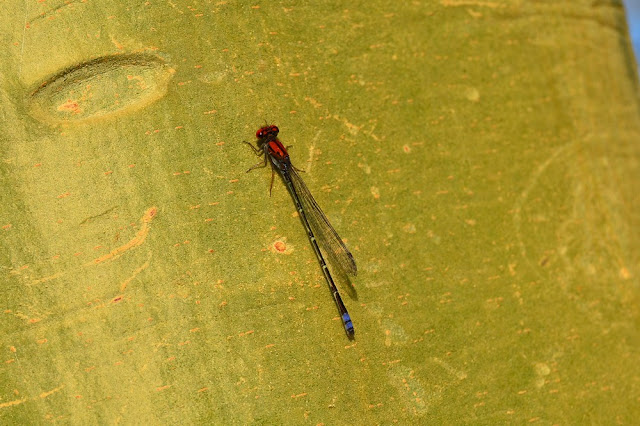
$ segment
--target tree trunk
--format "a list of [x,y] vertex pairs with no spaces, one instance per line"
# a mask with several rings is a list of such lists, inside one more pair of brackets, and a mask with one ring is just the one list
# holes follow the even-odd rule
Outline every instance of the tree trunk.
[[[203,423],[383,424],[512,423],[634,423],[640,399],[639,312],[640,268],[640,125],[638,81],[622,6],[617,0],[557,2],[538,1],[324,2],[82,2],[5,2],[0,33],[4,48],[0,64],[0,100],[3,123],[0,206],[0,280],[3,284],[0,407],[1,423],[34,424],[58,421],[80,424]],[[245,144],[264,123],[277,124],[293,163],[356,259],[359,276],[349,280],[332,267],[355,326],[355,340],[348,339],[286,187],[276,178],[270,197],[270,169],[246,170],[259,160]]]

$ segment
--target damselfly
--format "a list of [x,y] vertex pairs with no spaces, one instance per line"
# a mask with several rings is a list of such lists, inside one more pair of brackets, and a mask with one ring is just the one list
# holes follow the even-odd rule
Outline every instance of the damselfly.
[[[354,336],[354,328],[349,314],[344,304],[326,263],[320,247],[331,259],[333,264],[341,268],[343,272],[356,276],[357,268],[353,257],[318,205],[300,176],[297,169],[293,166],[286,148],[277,138],[279,131],[278,127],[273,125],[260,128],[256,133],[257,148],[246,142],[258,156],[264,156],[264,161],[253,166],[247,172],[259,167],[265,167],[270,159],[273,170],[277,170],[285,183],[292,197],[311,244],[314,250],[339,312],[347,335],[351,340]],[[273,172],[271,183],[273,186]]]

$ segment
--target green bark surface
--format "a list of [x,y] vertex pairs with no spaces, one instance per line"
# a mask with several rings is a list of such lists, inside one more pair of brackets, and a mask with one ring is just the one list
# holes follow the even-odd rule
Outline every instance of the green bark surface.
[[[0,30],[0,106],[1,110],[0,193],[0,423],[30,424],[257,423],[333,424],[450,423],[633,423],[640,413],[640,143],[638,82],[620,1],[503,1],[220,2],[175,0],[167,2],[4,1]],[[342,276],[338,283],[355,325],[356,339],[349,342],[287,190],[277,178],[270,198],[268,168],[244,172],[258,160],[245,144],[265,122],[279,125],[283,141],[314,195],[353,253],[360,270],[351,287]]]

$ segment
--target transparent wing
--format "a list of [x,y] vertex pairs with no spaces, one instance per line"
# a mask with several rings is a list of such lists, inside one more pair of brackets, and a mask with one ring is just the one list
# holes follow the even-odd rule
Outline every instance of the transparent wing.
[[288,171],[293,187],[297,194],[302,204],[307,219],[313,231],[320,246],[329,257],[334,265],[338,265],[343,271],[354,276],[357,275],[357,267],[354,258],[341,239],[311,194],[304,182],[299,176],[292,166]]

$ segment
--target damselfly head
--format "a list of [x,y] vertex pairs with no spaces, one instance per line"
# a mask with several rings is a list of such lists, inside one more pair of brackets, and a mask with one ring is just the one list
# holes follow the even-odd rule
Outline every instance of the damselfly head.
[[279,131],[278,127],[274,125],[271,125],[260,128],[256,133],[256,138],[261,139],[270,136],[274,138],[278,135]]

